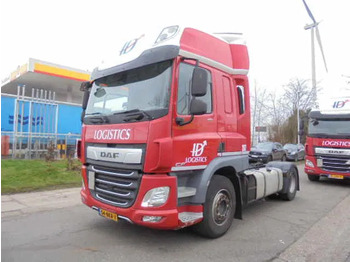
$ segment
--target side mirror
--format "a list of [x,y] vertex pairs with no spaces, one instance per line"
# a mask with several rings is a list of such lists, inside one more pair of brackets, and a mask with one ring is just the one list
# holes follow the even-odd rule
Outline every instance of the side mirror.
[[200,100],[194,98],[191,100],[190,107],[190,113],[193,115],[201,115],[206,113],[207,111],[207,104],[204,102]]
[[80,90],[81,91],[85,92],[85,91],[90,89],[92,86],[92,82],[88,81],[85,81],[81,83]]
[[197,67],[195,67],[193,72],[192,79],[192,83],[191,92],[192,96],[196,97],[200,97],[206,95],[207,91],[208,75],[207,71],[204,69]]
[[89,97],[90,93],[90,92],[89,90],[85,90],[84,92],[82,106],[83,111],[85,111],[87,107]]

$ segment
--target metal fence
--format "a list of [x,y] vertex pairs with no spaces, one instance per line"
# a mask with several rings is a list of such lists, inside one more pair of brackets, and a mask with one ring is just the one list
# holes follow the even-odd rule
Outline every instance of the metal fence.
[[71,157],[76,157],[76,150],[77,140],[80,139],[80,135],[74,134],[45,134],[10,132],[1,132],[2,144],[1,152],[2,158],[25,159],[44,159],[49,153],[53,154],[56,159]]
[[9,132],[1,131],[2,143],[2,147],[1,152],[2,158],[15,158],[30,159],[45,158],[50,153],[56,158],[65,158],[69,156],[75,156],[77,140],[81,138],[79,134],[57,134],[58,122],[58,105],[55,101],[55,92],[36,89],[32,89],[32,97],[25,97],[25,86],[18,86],[17,97],[15,101],[13,121],[13,131]]

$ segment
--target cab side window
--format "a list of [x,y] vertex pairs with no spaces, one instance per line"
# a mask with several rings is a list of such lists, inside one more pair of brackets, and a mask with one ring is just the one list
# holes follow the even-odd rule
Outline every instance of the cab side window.
[[[177,113],[180,115],[189,115],[189,110],[190,102],[192,98],[190,89],[193,71],[195,66],[185,63],[181,63],[179,69],[179,81],[178,85],[177,108]],[[207,114],[212,112],[212,99],[211,76],[210,72],[207,70],[208,75],[207,92],[205,96],[201,97],[197,97],[196,99],[201,100],[207,104]]]

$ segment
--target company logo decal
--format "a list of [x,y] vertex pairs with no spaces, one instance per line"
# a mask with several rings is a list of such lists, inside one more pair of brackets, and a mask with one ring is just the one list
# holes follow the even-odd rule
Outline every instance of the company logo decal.
[[339,101],[335,101],[333,105],[333,108],[338,108],[336,109],[340,108],[343,108],[347,102],[350,102],[350,98],[349,100]]
[[139,40],[146,35],[144,35],[144,34],[142,35],[138,38],[136,38],[125,43],[121,51],[120,52],[120,56],[128,53],[134,48],[138,41]]
[[333,141],[325,140],[327,141],[322,141],[322,146],[335,146],[346,147],[350,147],[350,141]]
[[193,146],[193,150],[191,152],[193,157],[197,157],[202,155],[204,150],[205,146],[207,146],[207,141],[206,140],[202,142],[204,143],[194,143]]
[[95,130],[94,135],[94,139],[101,140],[129,140],[130,138],[131,129],[107,129],[103,130]]
[[177,163],[174,165],[179,166],[183,166],[189,163],[205,163],[207,162],[207,158],[206,156],[202,156],[207,145],[208,144],[206,140],[205,140],[201,143],[194,143],[193,146],[192,150],[190,151],[191,155],[190,157],[186,157],[184,162]]

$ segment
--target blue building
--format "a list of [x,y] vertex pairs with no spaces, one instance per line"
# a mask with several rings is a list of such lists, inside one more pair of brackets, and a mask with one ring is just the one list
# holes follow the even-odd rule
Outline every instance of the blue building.
[[12,154],[17,153],[23,156],[29,154],[30,159],[32,156],[32,151],[46,150],[49,142],[54,143],[59,149],[63,149],[62,142],[67,148],[67,137],[76,139],[80,137],[81,129],[81,104],[83,95],[79,88],[82,81],[86,81],[90,79],[90,73],[85,71],[34,59],[30,59],[27,63],[19,67],[1,82],[1,133],[2,137],[6,136],[9,141],[8,145],[9,149],[7,154]]

